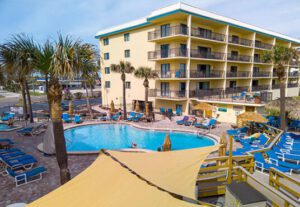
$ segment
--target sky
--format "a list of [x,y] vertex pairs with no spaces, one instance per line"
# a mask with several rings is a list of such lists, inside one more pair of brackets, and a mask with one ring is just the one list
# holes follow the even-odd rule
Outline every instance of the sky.
[[[7,41],[12,34],[25,33],[31,35],[39,42],[43,42],[48,38],[55,39],[58,32],[70,35],[74,38],[81,38],[83,41],[97,45],[97,41],[94,37],[97,31],[124,23],[133,20],[147,16],[152,11],[178,2],[180,0],[78,0],[0,0],[0,43]],[[300,39],[300,0],[184,0],[184,2],[208,11],[267,29]]]

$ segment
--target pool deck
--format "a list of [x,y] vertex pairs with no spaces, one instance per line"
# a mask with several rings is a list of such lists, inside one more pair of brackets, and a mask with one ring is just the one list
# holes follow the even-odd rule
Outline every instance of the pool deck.
[[[29,203],[50,192],[60,186],[59,181],[59,170],[55,156],[45,156],[37,150],[37,145],[42,142],[43,134],[35,136],[19,136],[14,130],[9,132],[0,132],[0,137],[10,137],[15,143],[15,147],[22,149],[25,152],[34,156],[38,161],[38,166],[44,166],[47,168],[47,172],[44,176],[42,180],[18,187],[15,187],[13,180],[9,177],[2,177],[0,174],[0,194],[2,199],[0,199],[0,207],[4,207],[7,205],[18,202],[22,202]],[[182,117],[177,117],[171,121],[167,119],[161,119],[158,116],[156,122],[150,123],[143,122],[133,123],[136,127],[149,129],[170,130],[176,130],[199,133],[199,129],[192,126],[180,126],[176,124],[176,120]],[[93,154],[87,155],[69,155],[68,157],[69,167],[72,177],[74,177],[85,169],[96,159],[97,155]],[[229,124],[221,123],[217,128],[213,129],[209,132],[210,136],[214,136],[216,138],[222,134],[226,130],[230,128]],[[99,121],[84,121],[84,124],[103,123]],[[74,124],[65,124],[64,127],[67,128],[74,126]],[[22,125],[22,123],[17,123],[18,125]]]

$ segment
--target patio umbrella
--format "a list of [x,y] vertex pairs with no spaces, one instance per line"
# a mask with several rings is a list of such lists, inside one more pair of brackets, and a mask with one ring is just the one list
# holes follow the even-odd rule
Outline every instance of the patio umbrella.
[[50,155],[55,154],[55,146],[54,141],[53,126],[51,121],[50,121],[47,128],[46,132],[44,133],[43,140],[43,147],[42,151],[45,153]]
[[[288,113],[294,110],[300,110],[300,99],[298,99],[291,97],[286,97],[285,100],[285,109],[287,113]],[[265,105],[266,110],[270,112],[275,112],[276,114],[280,114],[280,98],[277,99],[269,102]]]
[[73,115],[73,104],[71,99],[69,102],[69,115]]
[[262,123],[266,123],[268,120],[260,114],[259,114],[255,112],[245,112],[237,116],[237,126],[240,127],[244,126],[249,122]]
[[114,103],[112,99],[110,106],[112,108],[110,109],[113,114],[115,110],[115,108]]
[[171,151],[171,141],[169,137],[169,135],[167,132],[163,145],[163,151]]
[[292,120],[296,120],[300,121],[300,109],[296,110],[293,110],[289,112],[288,117],[288,118]]
[[204,102],[201,102],[199,103],[193,107],[193,110],[200,110],[204,112],[204,116],[205,116],[207,111],[211,111],[215,108],[213,106],[209,104]]
[[135,111],[138,112],[140,112],[140,108],[139,103],[137,100],[135,106]]

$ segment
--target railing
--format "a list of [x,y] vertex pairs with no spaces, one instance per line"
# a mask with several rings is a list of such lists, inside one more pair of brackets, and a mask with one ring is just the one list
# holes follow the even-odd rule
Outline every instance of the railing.
[[287,87],[290,88],[298,87],[300,85],[297,83],[288,83]]
[[297,71],[293,72],[289,72],[288,75],[290,77],[298,77],[299,76],[299,72]]
[[220,97],[221,98],[223,96],[224,92],[225,91],[221,88],[215,88],[213,89],[205,89],[197,90],[199,89],[195,90],[190,90],[190,97],[193,98],[198,98],[202,99],[206,97],[208,98],[214,96]]
[[239,71],[237,72],[228,72],[227,71],[226,76],[230,78],[231,77],[250,77],[250,72],[246,71]]
[[299,62],[295,61],[291,61],[289,64],[289,65],[294,66],[299,66]]
[[270,60],[264,60],[259,57],[254,57],[254,62],[257,63],[266,63],[270,64],[273,62]]
[[253,77],[271,77],[271,72],[253,72]]
[[148,40],[153,40],[162,38],[171,36],[180,35],[188,35],[188,28],[186,27],[182,27],[181,25],[178,25],[170,27],[165,30],[163,30],[159,29],[154,31],[148,32]]
[[[278,78],[277,72],[275,71],[273,71],[273,78]],[[288,73],[286,71],[284,74],[285,79],[287,77]]]
[[193,36],[201,38],[213,40],[220,41],[225,41],[225,37],[227,37],[223,34],[212,32],[202,32],[198,30],[200,29],[196,28],[191,28],[191,36]]
[[271,44],[260,42],[255,42],[255,47],[258,48],[270,50],[273,48],[273,45]]
[[246,93],[249,89],[249,87],[245,86],[241,86],[237,87],[231,87],[233,88],[227,87],[226,90],[226,94],[240,93],[246,91]]
[[252,56],[244,55],[233,55],[229,53],[227,56],[227,60],[234,61],[249,62],[251,62],[252,58]]
[[253,44],[253,41],[248,39],[240,38],[234,38],[233,36],[229,36],[228,38],[228,42],[234,44],[235,44],[246,46],[250,46],[250,48]]
[[191,57],[195,58],[212,59],[220,60],[224,60],[225,56],[225,54],[224,53],[216,52],[200,52],[199,50],[195,49],[191,49]]
[[280,89],[280,84],[274,84],[273,86],[272,84],[272,89]]
[[186,91],[175,91],[169,90],[163,91],[155,89],[150,89],[149,92],[149,97],[156,97],[167,98],[182,99],[186,98]]
[[149,51],[148,54],[148,58],[149,60],[154,59],[168,58],[181,57],[187,57],[187,50],[185,49],[177,48],[173,48],[168,50],[163,50]]
[[190,73],[190,78],[223,78],[224,76],[224,72],[222,71],[214,71],[202,72],[195,70],[193,72],[193,69]]
[[260,85],[258,86],[252,86],[252,91],[269,90],[270,88],[270,86],[268,85]]
[[156,71],[160,79],[161,78],[187,78],[186,72],[185,72],[178,70],[176,71],[173,70],[163,73],[160,71]]

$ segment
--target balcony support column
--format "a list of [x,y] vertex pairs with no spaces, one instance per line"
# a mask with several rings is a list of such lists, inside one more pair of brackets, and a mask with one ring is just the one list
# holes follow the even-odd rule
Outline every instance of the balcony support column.
[[190,102],[189,98],[190,80],[191,62],[191,43],[191,37],[192,19],[192,15],[188,15],[187,20],[188,33],[187,46],[187,55],[188,59],[187,60],[186,71],[187,75],[186,90],[187,103],[186,104],[185,114],[189,114],[189,102]]

